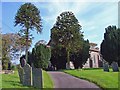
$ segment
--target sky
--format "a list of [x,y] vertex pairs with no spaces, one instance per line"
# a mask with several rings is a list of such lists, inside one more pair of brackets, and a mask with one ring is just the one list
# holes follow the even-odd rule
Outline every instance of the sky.
[[[56,21],[57,16],[61,15],[59,14],[65,11],[69,11],[73,12],[75,16],[78,20],[80,25],[82,26],[82,30],[80,31],[84,32],[84,39],[88,39],[90,42],[97,43],[99,47],[104,37],[105,28],[106,28],[110,25],[114,25],[118,26],[118,2],[87,2],[89,1],[83,2],[75,2],[75,0],[70,1],[72,2],[67,1],[65,2],[58,0],[54,1],[44,2],[46,1],[39,2],[41,1],[32,2],[40,11],[40,15],[42,19],[42,21],[43,29],[41,34],[37,34],[35,30],[30,33],[32,33],[34,37],[31,48],[33,48],[36,42],[40,40],[44,40],[48,42],[49,42],[51,33],[51,29],[55,23]],[[22,28],[18,26],[16,27],[14,27],[14,23],[15,19],[14,19],[18,9],[19,9],[21,5],[25,3],[25,2],[9,2],[5,1],[4,3],[3,0],[0,4],[0,11],[2,7],[2,14],[0,14],[0,21],[2,22],[2,26],[0,23],[0,27],[2,27],[2,32],[3,34],[8,33],[16,33]],[[27,2],[28,1],[24,0],[22,1],[26,1]],[[1,4],[2,2],[2,6]]]

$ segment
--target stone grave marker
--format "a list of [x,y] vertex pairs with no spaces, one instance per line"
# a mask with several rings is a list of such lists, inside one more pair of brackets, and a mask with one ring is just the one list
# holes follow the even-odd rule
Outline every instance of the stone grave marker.
[[112,65],[113,72],[119,72],[119,68],[117,62],[112,62],[111,67]]
[[70,61],[70,69],[75,69],[74,66],[73,62]]
[[23,68],[24,72],[23,81],[23,85],[28,86],[32,86],[32,69],[29,64],[26,64]]
[[40,88],[42,88],[42,69],[40,68],[33,68],[32,72],[33,80],[33,87]]
[[23,83],[23,76],[24,72],[23,68],[19,65],[18,66],[18,72],[20,80],[20,83]]
[[103,62],[103,69],[105,72],[109,72],[109,66],[107,62]]

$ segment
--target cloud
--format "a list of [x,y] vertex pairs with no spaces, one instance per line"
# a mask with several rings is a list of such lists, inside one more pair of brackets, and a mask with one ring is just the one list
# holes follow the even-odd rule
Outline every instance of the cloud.
[[72,11],[75,15],[79,21],[82,26],[82,31],[84,31],[85,38],[88,38],[89,40],[94,42],[97,43],[100,41],[102,41],[104,32],[104,28],[105,28],[109,25],[113,25],[111,24],[117,25],[117,18],[118,20],[117,15],[118,15],[117,12],[117,4],[116,2],[112,3],[108,2],[110,3],[96,2],[98,3],[93,2],[95,3],[81,2],[82,3],[71,2],[73,3],[69,2],[67,3],[61,2],[60,3],[59,0],[58,1],[58,2],[50,2],[43,6],[40,7],[47,9],[47,10],[49,14],[50,15],[43,16],[43,17],[45,21],[46,22],[52,26],[55,22],[58,15],[64,11]]
[[[75,0],[73,2],[69,2],[68,0],[65,2],[61,2],[61,0],[50,1],[46,2],[48,1],[45,2],[42,0],[43,2],[37,2],[33,2],[40,10],[43,23],[43,34],[41,36],[42,39],[48,39],[45,41],[48,41],[50,37],[50,29],[52,28],[56,21],[57,16],[61,15],[59,14],[65,11],[72,11],[75,15],[76,17],[79,21],[82,26],[82,31],[84,31],[85,39],[88,39],[93,42],[98,43],[103,40],[104,28],[105,28],[109,25],[117,25],[117,19],[118,21],[117,14],[117,3],[115,2],[85,2],[83,1],[79,2],[75,2]],[[37,39],[36,40],[37,42]]]
[[[93,9],[86,10],[84,13],[85,16],[86,14],[86,17],[90,17],[89,18],[85,18],[81,19],[81,23],[83,27],[82,27],[84,32],[85,38],[88,39],[93,42],[98,43],[99,46],[101,41],[102,43],[104,32],[105,32],[105,28],[109,26],[110,25],[116,25],[117,27],[118,23],[118,8],[117,3],[113,2],[115,3],[99,3],[94,5],[94,7],[92,7]],[[94,14],[96,15],[94,15],[91,13],[88,15],[87,16],[87,12],[92,12],[92,10],[94,10],[98,12]],[[81,15],[83,18],[84,16]]]

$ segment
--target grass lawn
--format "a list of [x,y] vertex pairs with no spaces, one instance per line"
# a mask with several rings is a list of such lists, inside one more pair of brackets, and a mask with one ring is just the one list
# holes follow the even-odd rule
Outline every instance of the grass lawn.
[[[103,69],[86,69],[80,70],[81,69],[77,70],[64,70],[64,72],[72,75],[79,78],[87,80],[91,82],[93,82],[97,84],[99,86],[105,90],[109,90],[108,89],[112,90],[113,87],[114,88],[118,88],[118,72],[112,72],[112,70],[109,71],[111,72],[104,72]],[[114,90],[116,89],[113,89]]]
[[[16,70],[14,74],[2,74],[2,88],[17,88],[17,89],[18,90],[18,88],[24,88],[28,89],[27,88],[30,90],[32,89],[36,90],[40,90],[32,87],[30,87],[24,86],[20,83],[18,73]],[[51,80],[47,73],[48,72],[43,71],[43,75],[44,79],[43,84],[43,88],[52,88],[53,86],[53,85],[52,81],[49,80]]]
[[43,87],[46,88],[53,88],[53,82],[49,75],[48,75],[46,71],[43,71]]

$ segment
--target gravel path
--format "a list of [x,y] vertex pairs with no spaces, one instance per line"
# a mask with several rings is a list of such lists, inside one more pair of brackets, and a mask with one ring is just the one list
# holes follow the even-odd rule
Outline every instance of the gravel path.
[[94,90],[96,89],[97,90],[102,90],[100,88],[93,83],[89,82],[85,80],[79,79],[77,78],[62,72],[54,71],[50,71],[47,73],[49,73],[54,83],[54,88],[79,88],[79,90],[84,89],[85,90],[85,88],[88,89],[92,88],[90,89],[93,90],[94,87]]

